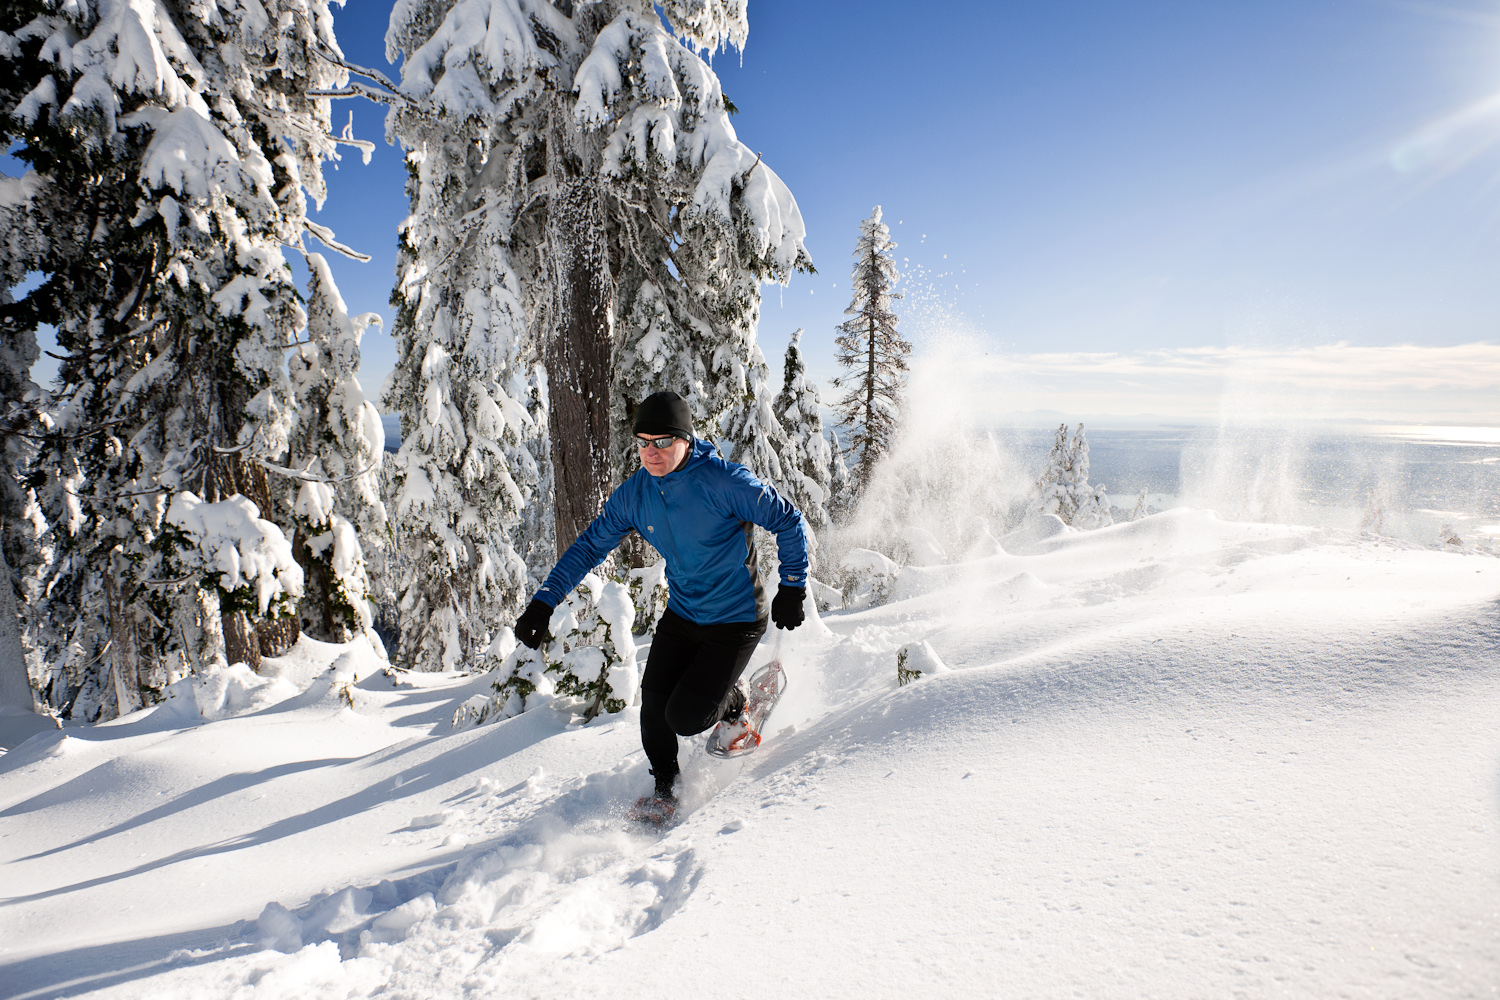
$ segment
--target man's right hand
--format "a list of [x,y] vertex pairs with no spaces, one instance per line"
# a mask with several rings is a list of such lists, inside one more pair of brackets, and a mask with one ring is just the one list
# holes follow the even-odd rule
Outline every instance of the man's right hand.
[[553,609],[538,599],[533,599],[518,619],[513,630],[518,640],[531,649],[537,649],[546,635]]

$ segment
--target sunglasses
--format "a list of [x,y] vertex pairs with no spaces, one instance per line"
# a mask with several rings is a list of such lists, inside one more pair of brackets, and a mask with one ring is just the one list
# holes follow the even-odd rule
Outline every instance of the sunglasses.
[[636,438],[636,444],[638,448],[643,449],[648,447],[653,447],[659,451],[669,449],[678,439],[674,436],[663,436],[665,437],[647,438]]

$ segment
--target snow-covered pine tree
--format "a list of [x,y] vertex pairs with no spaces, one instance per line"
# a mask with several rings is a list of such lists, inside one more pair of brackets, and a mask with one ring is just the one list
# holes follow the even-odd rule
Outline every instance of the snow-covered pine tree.
[[837,526],[845,520],[854,505],[854,482],[845,458],[845,450],[842,444],[836,427],[829,427],[827,442],[830,457],[828,467],[829,498],[826,508],[831,524]]
[[[772,403],[772,409],[785,432],[786,444],[780,456],[782,475],[777,484],[802,512],[807,523],[813,544],[831,525],[827,507],[832,491],[832,451],[824,434],[819,393],[816,384],[807,375],[800,349],[800,341],[803,330],[799,328],[791,335],[785,357],[783,387]],[[810,558],[814,557],[815,544],[810,546]],[[814,562],[809,569],[817,569]]]
[[868,484],[875,465],[890,447],[901,408],[910,344],[900,337],[890,303],[901,296],[892,290],[899,277],[891,252],[896,247],[882,218],[881,207],[876,205],[870,218],[863,222],[854,253],[855,265],[852,271],[853,294],[845,315],[851,317],[838,327],[836,360],[845,372],[833,380],[834,387],[848,390],[833,408],[851,435],[848,452],[854,458],[852,471],[858,493]]
[[[52,322],[64,352],[56,426],[38,463],[53,478],[43,487],[59,551],[47,590],[47,609],[65,653],[53,661],[77,672],[66,685],[81,698],[73,713],[112,715],[136,707],[179,673],[225,659],[257,663],[262,641],[289,635],[281,628],[257,629],[297,588],[275,558],[255,563],[265,576],[210,571],[214,554],[193,547],[223,541],[222,533],[194,534],[168,517],[176,495],[207,526],[234,523],[268,544],[279,534],[263,463],[282,457],[293,422],[283,356],[304,319],[281,248],[301,245],[305,228],[332,237],[305,219],[305,194],[323,197],[319,164],[335,152],[324,103],[305,93],[343,80],[342,69],[314,53],[338,54],[324,0],[275,0],[267,4],[209,3],[182,7],[155,0],[31,0],[9,7],[0,28],[0,129],[28,170],[0,210],[8,266],[42,273],[44,281],[9,312],[23,328]],[[244,496],[261,516],[244,520]]]
[[1132,522],[1140,520],[1147,516],[1149,512],[1146,503],[1147,492],[1146,488],[1142,488],[1138,496],[1130,518]]
[[1114,524],[1104,484],[1089,485],[1089,450],[1082,422],[1070,440],[1066,423],[1059,427],[1041,474],[1033,488],[1028,510],[1033,513],[1054,514],[1070,526],[1088,529]]
[[1053,444],[1044,461],[1043,469],[1036,483],[1028,509],[1032,512],[1056,514],[1064,523],[1069,523],[1078,505],[1072,486],[1076,478],[1073,468],[1073,457],[1070,445],[1068,427],[1065,423],[1060,425],[1055,435]]
[[767,366],[759,346],[753,346],[750,363],[745,373],[745,388],[742,399],[726,413],[722,423],[721,450],[729,460],[745,466],[758,477],[780,488],[786,484],[786,473],[781,460],[791,444],[774,411]]
[[[667,387],[689,398],[705,437],[749,393],[761,279],[782,280],[807,263],[800,213],[781,180],[736,138],[716,76],[692,47],[710,50],[745,39],[744,4],[735,0],[573,3],[532,0],[402,0],[392,13],[386,51],[406,59],[388,128],[408,150],[413,218],[403,235],[396,329],[400,358],[387,402],[403,414],[403,446],[395,462],[400,532],[422,551],[419,576],[404,586],[403,613],[415,620],[402,659],[421,665],[456,662],[485,648],[485,631],[518,610],[532,584],[522,560],[542,570],[596,513],[611,484],[635,467],[629,427],[636,401]],[[526,520],[550,511],[550,523]]]
[[318,253],[307,254],[309,267],[308,320],[303,341],[291,355],[289,369],[299,422],[289,444],[288,464],[300,477],[292,505],[295,528],[294,553],[305,577],[305,591],[299,606],[300,627],[319,640],[341,642],[364,633],[380,648],[372,630],[371,589],[364,547],[383,545],[387,516],[380,494],[380,470],[384,447],[384,432],[377,409],[366,400],[355,373],[360,364],[360,340],[367,326],[380,320],[373,312],[350,318],[325,259]]
[[[724,415],[719,449],[729,460],[744,466],[763,481],[768,482],[785,493],[789,484],[782,458],[791,445],[786,434],[774,412],[766,362],[758,346],[752,345],[752,359],[745,371],[745,387],[741,400]],[[760,572],[765,579],[778,564],[777,544],[773,536],[757,527],[754,534]]]

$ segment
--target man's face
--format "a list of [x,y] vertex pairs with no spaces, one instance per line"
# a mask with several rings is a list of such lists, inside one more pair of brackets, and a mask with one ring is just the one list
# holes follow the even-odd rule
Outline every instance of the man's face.
[[680,438],[670,437],[671,444],[663,448],[656,447],[664,440],[662,436],[638,434],[636,438],[643,467],[653,476],[663,476],[677,469],[682,463],[690,447],[690,442]]

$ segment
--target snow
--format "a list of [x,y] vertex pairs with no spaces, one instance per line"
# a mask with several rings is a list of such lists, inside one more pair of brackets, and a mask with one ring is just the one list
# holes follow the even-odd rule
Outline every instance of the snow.
[[[103,725],[40,733],[0,757],[0,852],[9,900],[0,911],[0,980],[14,997],[662,997],[733,983],[764,996],[1493,996],[1500,981],[1499,732],[1500,560],[1318,529],[1222,521],[1209,512],[1178,509],[1090,532],[1065,529],[1055,518],[997,538],[980,559],[901,569],[888,602],[768,636],[751,668],[778,651],[791,683],[762,749],[750,757],[716,762],[685,740],[682,822],[661,834],[629,827],[622,811],[649,786],[634,708],[581,726],[544,707],[492,725],[451,729],[455,707],[488,690],[489,676],[390,672],[367,646],[303,642],[260,675],[222,675],[246,700],[192,695],[193,713],[168,703]],[[898,688],[896,653],[930,669]]]
[[165,520],[179,530],[192,544],[178,555],[184,570],[218,576],[217,584],[225,593],[252,587],[259,612],[264,616],[273,602],[284,596],[300,597],[303,587],[303,572],[293,557],[291,543],[274,523],[261,518],[255,504],[239,493],[219,502],[204,502],[189,490],[174,494]]

